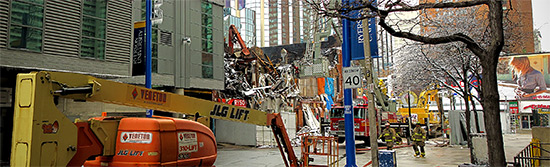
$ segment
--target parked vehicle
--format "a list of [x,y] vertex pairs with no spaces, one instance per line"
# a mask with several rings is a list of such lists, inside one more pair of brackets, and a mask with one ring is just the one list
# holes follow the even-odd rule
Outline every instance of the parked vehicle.
[[[365,145],[370,145],[369,138],[369,121],[367,117],[368,112],[367,109],[367,105],[359,105],[353,107],[354,115],[354,127],[355,139],[365,141]],[[345,140],[345,133],[344,106],[334,106],[330,112],[330,134],[338,138],[338,143],[343,143]],[[390,120],[394,120],[397,119],[397,115],[393,112],[383,112],[381,122],[386,122]],[[383,126],[382,124],[377,126]]]

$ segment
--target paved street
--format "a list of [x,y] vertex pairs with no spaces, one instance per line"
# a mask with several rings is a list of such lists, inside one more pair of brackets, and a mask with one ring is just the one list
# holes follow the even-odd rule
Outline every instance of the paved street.
[[[434,145],[427,145],[426,150],[427,156],[424,158],[419,158],[413,157],[413,151],[411,147],[396,148],[398,166],[432,167],[456,167],[460,164],[469,162],[469,151],[466,147],[458,146],[436,147]],[[271,148],[263,149],[222,144],[218,150],[218,157],[215,165],[220,167],[247,166],[269,167],[284,166],[281,156],[277,148]],[[528,145],[531,139],[531,133],[526,134],[505,134],[504,138],[507,161],[513,161],[513,156]],[[357,152],[356,159],[357,166],[362,167],[370,161],[370,151]],[[340,158],[345,154],[345,146],[341,145],[340,147]],[[344,157],[339,161],[339,166],[345,166],[346,162],[346,158]],[[359,140],[356,144],[357,148],[364,148]],[[294,148],[299,157],[300,151],[299,147]],[[315,160],[314,164],[322,164],[321,160]]]

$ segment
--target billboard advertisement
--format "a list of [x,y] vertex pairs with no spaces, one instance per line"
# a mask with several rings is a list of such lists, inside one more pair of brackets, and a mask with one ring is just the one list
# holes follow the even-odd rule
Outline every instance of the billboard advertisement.
[[523,100],[550,100],[549,92],[550,82],[550,74],[547,72],[550,71],[549,62],[550,54],[534,54],[530,55],[521,55],[507,56],[499,58],[499,63],[497,67],[497,76],[499,81],[499,85],[513,88],[516,98]]
[[503,56],[499,58],[499,62],[497,68],[497,77],[499,84],[499,93],[501,97],[500,100],[518,100],[520,113],[531,113],[532,110],[536,110],[539,107],[548,107],[542,104],[548,104],[550,101],[550,53],[544,54],[533,54],[519,55]]

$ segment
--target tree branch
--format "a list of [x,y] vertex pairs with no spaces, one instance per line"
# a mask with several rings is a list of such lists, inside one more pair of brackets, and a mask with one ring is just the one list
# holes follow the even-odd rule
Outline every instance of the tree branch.
[[[414,6],[407,6],[399,5],[401,8],[398,8],[390,9],[386,12],[393,12],[416,11],[424,9],[432,9],[453,8],[460,8],[471,7],[479,5],[488,5],[490,0],[472,0],[470,1],[451,2],[439,3],[424,3]],[[394,6],[398,6],[398,5],[394,5]]]
[[409,39],[415,41],[424,43],[429,44],[440,44],[454,42],[462,42],[466,44],[468,48],[478,55],[476,52],[481,53],[485,53],[484,49],[481,48],[473,39],[466,35],[461,33],[456,33],[452,35],[439,37],[428,37],[415,34],[409,32],[397,31],[391,27],[386,23],[385,16],[383,18],[381,15],[379,25],[383,28],[389,33],[394,36]]

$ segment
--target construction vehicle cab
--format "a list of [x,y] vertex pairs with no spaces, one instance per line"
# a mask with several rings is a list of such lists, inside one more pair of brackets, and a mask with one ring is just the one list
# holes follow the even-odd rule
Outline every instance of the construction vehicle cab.
[[199,123],[187,120],[163,117],[147,118],[117,117],[99,117],[84,121],[73,122],[57,109],[55,104],[56,98],[67,98],[79,101],[88,101],[108,103],[208,117],[271,127],[286,166],[298,166],[302,163],[297,159],[285,129],[283,121],[278,113],[267,113],[257,110],[204,100],[185,96],[97,78],[85,75],[70,73],[41,71],[18,75],[16,85],[12,145],[10,166],[129,166],[138,165],[161,166],[212,166],[217,156],[216,143],[212,131]]
[[437,97],[438,89],[427,89],[422,91],[418,97],[414,92],[405,92],[400,95],[402,103],[407,104],[409,99],[402,97],[410,96],[411,105],[409,107],[406,105],[398,109],[398,114],[400,118],[398,122],[390,122],[393,124],[408,124],[409,112],[411,113],[411,120],[413,123],[417,123],[426,128],[428,135],[434,137],[440,134],[442,129],[441,126],[441,111],[430,110],[430,106],[436,106],[440,102]]

